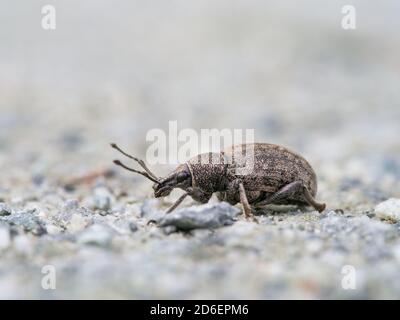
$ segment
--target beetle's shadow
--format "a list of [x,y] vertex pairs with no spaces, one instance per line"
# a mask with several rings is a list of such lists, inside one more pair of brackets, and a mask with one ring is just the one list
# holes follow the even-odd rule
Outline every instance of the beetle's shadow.
[[252,207],[252,212],[257,216],[261,216],[265,215],[266,216],[273,215],[286,214],[290,213],[299,214],[312,211],[309,207],[305,206],[297,205],[278,205],[270,204],[272,205],[268,205],[261,207]]

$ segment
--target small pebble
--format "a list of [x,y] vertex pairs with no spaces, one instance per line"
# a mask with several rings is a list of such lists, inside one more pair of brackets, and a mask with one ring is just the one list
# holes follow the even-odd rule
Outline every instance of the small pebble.
[[46,230],[48,234],[52,235],[56,235],[60,234],[63,230],[63,229],[55,225],[49,224],[47,225],[46,226]]
[[111,200],[112,196],[109,191],[109,190],[103,187],[99,187],[94,189],[94,209],[103,210],[101,211],[106,211],[110,210],[111,206]]
[[12,212],[10,207],[4,203],[0,203],[0,216],[6,216],[11,215]]
[[69,223],[67,226],[67,230],[72,233],[78,232],[82,230],[87,226],[89,222],[87,218],[86,218],[81,215],[77,214],[73,214]]
[[46,233],[45,222],[44,224],[43,220],[36,215],[36,210],[31,210],[27,211],[23,211],[15,213],[6,217],[5,216],[5,220],[12,225],[23,228],[25,232],[30,232],[35,235],[40,236]]
[[138,226],[133,222],[129,222],[129,228],[131,232],[136,232],[138,230]]

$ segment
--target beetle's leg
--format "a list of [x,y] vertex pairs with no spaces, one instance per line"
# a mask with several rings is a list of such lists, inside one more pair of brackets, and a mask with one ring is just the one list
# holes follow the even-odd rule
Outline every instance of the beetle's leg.
[[244,187],[242,182],[240,182],[238,188],[239,186],[239,191],[240,201],[242,205],[245,216],[248,220],[249,218],[254,221],[258,223],[258,221],[254,216],[252,213],[251,208],[248,201]]
[[257,206],[263,206],[279,202],[279,201],[287,199],[291,197],[297,192],[298,192],[302,185],[301,181],[296,181],[286,185],[266,199],[258,203],[257,202]]
[[172,212],[175,208],[179,206],[182,201],[189,195],[190,196],[196,201],[203,203],[207,203],[211,197],[212,195],[206,193],[200,189],[198,188],[197,188],[190,187],[186,189],[186,193],[181,196],[166,212],[167,213],[168,213]]
[[244,183],[239,183],[239,189],[240,201],[242,205],[244,213],[247,218],[251,216],[252,216],[251,208],[248,201],[243,184]]
[[306,186],[305,187],[301,181],[295,181],[288,184],[283,187],[267,199],[257,203],[257,206],[262,206],[278,202],[281,200],[285,200],[293,197],[296,193],[300,193],[308,204],[314,207],[317,211],[321,212],[325,209],[326,205],[317,202],[313,197]]
[[178,197],[178,199],[166,212],[166,213],[170,213],[171,212],[179,206],[186,197],[187,195],[188,197],[188,193],[183,194],[179,199]]
[[309,191],[307,187],[303,186],[303,194],[307,202],[312,206],[319,212],[325,211],[326,205],[325,203],[318,203],[313,197]]

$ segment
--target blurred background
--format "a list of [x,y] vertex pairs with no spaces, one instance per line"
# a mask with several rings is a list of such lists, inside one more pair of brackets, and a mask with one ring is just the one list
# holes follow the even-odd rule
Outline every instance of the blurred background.
[[[153,128],[168,129],[168,121],[177,119],[179,129],[224,128],[255,129],[256,141],[283,144],[303,154],[314,167],[319,178],[320,198],[326,201],[331,209],[363,210],[399,193],[400,163],[400,59],[400,2],[386,0],[378,2],[354,1],[281,1],[252,0],[192,1],[173,0],[169,1],[76,0],[22,1],[0,0],[0,200],[22,208],[32,195],[36,195],[36,204],[44,206],[39,190],[58,190],[68,179],[111,168],[111,161],[116,155],[108,142],[116,142],[143,159],[147,148],[146,133]],[[119,181],[113,181],[115,186],[125,186],[129,195],[141,200],[152,195],[150,184],[142,179],[118,171]],[[41,26],[41,7],[47,3],[56,7],[56,30],[44,30]],[[356,30],[344,30],[341,25],[343,6],[348,4],[356,7]],[[15,261],[3,266],[3,288],[15,288],[14,297],[22,297],[7,273]],[[84,189],[71,194],[55,191],[62,198],[82,198],[88,191]],[[167,172],[172,166],[162,166],[153,169],[161,174]],[[187,297],[215,297],[200,294]],[[164,297],[160,293],[144,297]],[[266,297],[255,293],[251,298]],[[79,297],[75,292],[69,296]]]

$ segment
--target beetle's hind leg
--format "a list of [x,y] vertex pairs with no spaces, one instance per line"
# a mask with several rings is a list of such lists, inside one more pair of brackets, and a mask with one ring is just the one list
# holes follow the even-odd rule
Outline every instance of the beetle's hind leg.
[[325,209],[326,205],[323,203],[318,203],[313,197],[306,186],[300,181],[296,181],[286,185],[268,198],[258,203],[257,202],[257,206],[262,206],[274,203],[278,203],[281,201],[288,200],[296,194],[300,195],[303,200],[318,211],[321,212]]
[[318,203],[313,197],[309,191],[307,187],[303,186],[303,194],[307,202],[312,206],[319,212],[325,211],[326,205],[325,203]]

